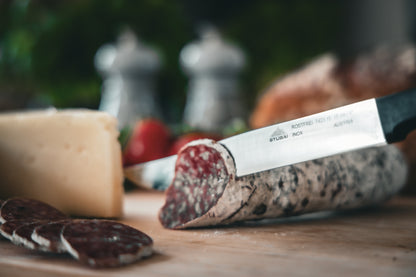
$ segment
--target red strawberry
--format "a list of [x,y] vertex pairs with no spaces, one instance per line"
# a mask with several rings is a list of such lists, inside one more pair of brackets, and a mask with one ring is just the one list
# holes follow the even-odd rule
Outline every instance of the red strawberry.
[[156,119],[144,119],[137,123],[127,144],[123,152],[123,162],[124,166],[140,163],[165,157],[167,154],[171,140],[171,134],[169,128],[160,121]]

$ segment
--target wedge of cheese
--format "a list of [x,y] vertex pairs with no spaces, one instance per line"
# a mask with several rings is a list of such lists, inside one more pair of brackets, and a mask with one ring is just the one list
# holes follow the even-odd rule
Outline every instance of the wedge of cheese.
[[121,154],[116,119],[107,113],[89,110],[60,110],[51,109],[49,110],[0,114],[0,199],[16,196],[25,196],[44,201],[69,214],[79,216],[106,217],[118,217],[122,216],[123,182]]

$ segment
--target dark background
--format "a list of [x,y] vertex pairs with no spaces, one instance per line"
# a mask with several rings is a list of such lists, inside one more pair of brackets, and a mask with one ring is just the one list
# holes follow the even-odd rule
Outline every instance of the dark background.
[[177,1],[159,0],[144,0],[138,1],[116,0],[102,1],[98,0],[72,1],[7,0],[0,2],[0,110],[5,110],[52,106],[59,108],[76,107],[97,108],[100,100],[100,88],[102,80],[93,65],[94,56],[99,47],[106,43],[113,43],[124,28],[129,27],[146,43],[158,49],[163,54],[163,65],[158,78],[158,92],[165,115],[176,121],[180,120],[185,100],[187,79],[181,70],[178,59],[180,51],[184,45],[197,38],[197,28],[204,23],[211,23],[218,27],[225,39],[240,46],[246,54],[248,63],[241,77],[244,98],[252,109],[257,98],[276,78],[298,67],[318,55],[328,52],[334,52],[347,56],[358,50],[369,48],[377,41],[387,39],[399,43],[413,36],[412,30],[402,27],[412,24],[410,15],[403,24],[402,13],[413,11],[411,1],[368,0],[364,1],[296,0],[292,1],[244,0],[221,1],[181,0]]

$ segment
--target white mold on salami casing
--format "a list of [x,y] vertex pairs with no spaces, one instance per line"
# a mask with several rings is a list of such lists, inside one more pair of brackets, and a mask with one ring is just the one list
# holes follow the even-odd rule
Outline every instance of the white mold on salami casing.
[[[175,170],[175,176],[171,185],[166,192],[166,201],[159,214],[159,218],[164,227],[179,229],[183,228],[230,224],[239,221],[280,217],[325,210],[342,210],[363,207],[378,204],[389,198],[399,191],[405,183],[407,172],[407,166],[399,150],[394,145],[365,149],[265,171],[241,177],[236,177],[233,159],[225,147],[218,143],[208,140],[201,140],[190,143],[179,152]],[[199,175],[195,172],[205,172]],[[190,152],[195,156],[191,157]]]

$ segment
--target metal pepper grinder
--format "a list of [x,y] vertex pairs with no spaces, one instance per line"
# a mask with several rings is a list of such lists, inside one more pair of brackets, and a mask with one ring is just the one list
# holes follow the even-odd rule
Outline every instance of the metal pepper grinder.
[[136,35],[132,31],[127,30],[118,37],[116,44],[106,44],[99,48],[95,56],[95,66],[97,70],[103,77],[102,94],[99,109],[107,112],[115,116],[118,120],[118,125],[120,129],[137,121],[145,117],[160,116],[160,110],[156,100],[155,81],[155,76],[160,67],[160,57],[156,51],[145,45],[137,39]]
[[190,77],[188,87],[186,103],[184,113],[184,122],[191,126],[207,132],[220,132],[235,119],[243,117],[244,113],[239,87],[238,76],[245,64],[245,57],[241,49],[223,40],[219,32],[213,27],[202,29],[200,41],[192,42],[185,46],[180,53],[180,62],[183,70]]

